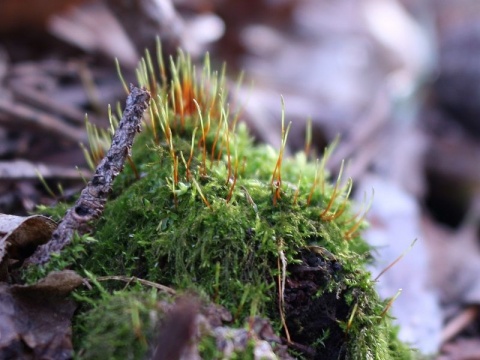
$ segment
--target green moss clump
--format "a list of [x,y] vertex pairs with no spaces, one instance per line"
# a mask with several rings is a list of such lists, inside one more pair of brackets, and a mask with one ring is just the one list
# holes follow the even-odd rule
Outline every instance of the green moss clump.
[[[282,126],[282,147],[279,152],[267,145],[255,145],[249,136],[245,125],[237,122],[239,113],[229,114],[223,76],[211,72],[208,57],[202,74],[196,73],[188,58],[180,52],[177,62],[170,63],[171,83],[158,84],[150,58],[142,62],[138,71],[139,82],[154,94],[145,130],[134,143],[132,162],[116,180],[113,199],[106,206],[104,215],[95,228],[94,241],[78,240],[84,250],[60,254],[61,262],[52,262],[51,267],[71,267],[80,272],[87,271],[94,276],[133,276],[179,289],[193,290],[205,298],[226,307],[232,314],[236,325],[241,327],[246,317],[259,315],[271,319],[277,332],[312,350],[303,356],[319,359],[410,359],[411,351],[398,341],[385,310],[387,304],[379,299],[374,289],[374,284],[364,267],[369,257],[369,248],[358,234],[365,224],[362,215],[353,216],[348,198],[352,182],[341,185],[341,174],[334,184],[329,183],[324,161],[311,162],[305,152],[289,158],[283,155],[289,127]],[[101,296],[93,292],[84,296],[95,307],[79,315],[77,330],[79,358],[138,358],[145,350],[146,336],[139,337],[130,323],[133,310],[123,311],[126,299],[123,295]],[[140,301],[136,311],[140,314],[146,305]],[[160,62],[159,74],[167,73]],[[205,354],[211,354],[211,347],[205,346]],[[98,134],[91,140],[99,142]],[[109,313],[121,313],[117,318]],[[120,345],[124,341],[132,347]]]
[[142,359],[147,352],[149,344],[154,337],[157,320],[159,295],[153,291],[142,291],[137,288],[129,291],[117,291],[112,294],[102,291],[98,298],[89,306],[91,310],[82,312],[76,319],[74,333],[82,333],[81,337],[73,336],[77,359],[109,359],[113,360]]

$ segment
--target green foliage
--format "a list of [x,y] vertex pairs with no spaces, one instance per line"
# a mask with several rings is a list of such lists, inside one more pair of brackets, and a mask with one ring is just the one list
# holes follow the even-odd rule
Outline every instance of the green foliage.
[[37,213],[42,215],[49,216],[52,220],[56,221],[60,221],[63,217],[68,209],[71,205],[72,204],[64,203],[58,203],[57,205],[52,207],[48,207],[44,205],[39,205],[36,210]]
[[198,347],[199,349],[199,354],[201,355],[202,359],[221,359],[222,355],[220,351],[218,350],[215,337],[213,336],[204,336],[199,343]]
[[101,296],[93,303],[82,304],[86,307],[90,310],[84,309],[75,320],[74,333],[82,333],[82,337],[74,336],[74,345],[77,350],[76,359],[96,359],[100,360],[107,359],[115,360],[134,359],[143,359],[148,349],[148,344],[153,338],[155,334],[155,326],[157,322],[159,295],[154,291],[142,291],[139,287],[128,291],[117,291],[110,294],[104,290],[100,292]]
[[34,284],[44,277],[49,273],[53,271],[58,271],[68,269],[74,269],[78,270],[78,264],[84,261],[88,248],[94,245],[97,241],[96,239],[88,235],[78,236],[76,233],[70,245],[64,249],[62,253],[53,253],[49,262],[43,266],[35,267],[31,266],[25,269],[22,275],[24,280],[28,284]]

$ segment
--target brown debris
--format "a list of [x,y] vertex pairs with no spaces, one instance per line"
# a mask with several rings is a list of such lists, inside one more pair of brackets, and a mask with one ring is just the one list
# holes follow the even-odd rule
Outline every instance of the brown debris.
[[83,127],[85,120],[85,114],[81,111],[70,106],[67,106],[60,101],[36,89],[31,87],[31,84],[24,84],[20,81],[12,81],[11,90],[16,99],[17,99],[31,105],[45,110],[49,113],[53,113],[61,116],[68,120],[72,123]]
[[169,360],[184,359],[201,360],[198,343],[206,337],[213,337],[220,358],[231,359],[235,352],[241,353],[252,345],[255,359],[274,360],[272,359],[289,360],[294,359],[287,353],[287,346],[283,345],[280,338],[276,335],[269,321],[263,318],[253,317],[246,320],[246,326],[241,328],[228,327],[225,323],[231,323],[233,316],[224,308],[215,304],[202,302],[196,297],[185,295],[176,300],[174,304],[163,302],[159,303],[160,310],[166,314],[164,319],[159,323],[158,334],[151,347],[151,354],[148,358],[154,360]]
[[176,291],[173,289],[164,285],[160,284],[133,276],[100,276],[95,279],[100,282],[103,281],[107,281],[111,280],[120,281],[127,283],[127,285],[137,282],[143,285],[158,289],[160,291],[162,291],[171,295],[176,295]]
[[34,163],[24,160],[15,160],[13,161],[0,161],[0,180],[4,181],[8,180],[15,181],[28,179],[33,180],[37,180],[40,176],[44,179],[54,178],[57,179],[61,179],[82,180],[82,177],[90,177],[90,171],[85,169],[74,169],[70,167],[59,166],[43,164],[44,163]]
[[0,98],[0,125],[1,125],[7,128],[19,130],[27,128],[33,131],[44,131],[46,134],[55,136],[63,140],[69,140],[75,143],[87,141],[86,132],[78,128],[75,128],[46,113],[43,113],[35,109],[20,103],[16,103],[10,100]]
[[444,328],[442,332],[442,343],[446,343],[456,336],[461,332],[468,326],[472,324],[478,317],[478,313],[479,311],[478,306],[470,306],[460,312],[460,314],[456,316],[447,323]]
[[[9,243],[7,251],[10,256],[11,257],[18,260],[24,259],[26,254],[37,246],[48,241],[56,227],[56,223],[47,217],[39,215],[24,217],[9,215],[0,213],[0,244]],[[2,257],[0,255],[0,262],[2,261]]]
[[38,283],[34,285],[27,286],[0,284],[0,359],[34,359],[55,360],[70,359],[73,352],[71,338],[71,318],[76,308],[75,302],[65,298],[72,290],[82,284],[83,279],[72,271],[63,271],[50,274]]
[[23,262],[24,259],[31,255],[38,246],[47,242],[51,236],[56,227],[56,223],[48,218],[37,215],[26,217],[15,216],[0,213],[0,281],[6,281],[8,277],[8,271],[7,269],[11,262]]
[[175,360],[180,359],[184,351],[195,332],[195,321],[199,308],[199,303],[192,299],[181,298],[174,307],[167,315],[158,334],[154,353],[152,359],[155,360]]

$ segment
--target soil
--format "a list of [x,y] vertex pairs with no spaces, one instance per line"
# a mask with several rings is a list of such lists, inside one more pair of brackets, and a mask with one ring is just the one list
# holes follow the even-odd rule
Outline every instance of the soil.
[[[328,359],[344,359],[346,355],[346,345],[347,339],[339,324],[347,320],[351,308],[346,303],[341,294],[329,293],[325,291],[321,296],[316,296],[320,291],[324,290],[330,281],[340,275],[341,266],[337,261],[324,258],[318,254],[307,251],[302,251],[302,264],[289,267],[290,276],[286,279],[285,296],[285,302],[286,322],[293,342],[307,346],[306,348],[299,346],[299,350],[306,356],[315,360]],[[329,329],[329,335],[322,344],[314,343],[318,338],[318,334],[324,333]]]

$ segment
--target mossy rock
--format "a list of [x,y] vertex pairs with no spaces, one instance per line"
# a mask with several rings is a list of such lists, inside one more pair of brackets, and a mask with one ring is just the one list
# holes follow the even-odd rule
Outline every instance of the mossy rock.
[[[364,267],[370,258],[369,247],[360,236],[360,230],[365,226],[362,214],[353,216],[348,198],[352,181],[330,183],[324,167],[329,148],[322,161],[311,161],[305,151],[289,158],[284,153],[289,127],[282,126],[282,148],[277,151],[268,145],[254,144],[244,124],[237,121],[239,113],[228,109],[224,78],[211,70],[208,58],[201,74],[196,73],[188,58],[181,52],[176,62],[171,61],[169,72],[173,77],[170,83],[158,84],[154,74],[167,74],[162,63],[155,70],[148,55],[138,70],[139,82],[153,93],[153,99],[143,133],[137,138],[132,151],[132,162],[116,180],[113,199],[106,205],[104,214],[91,237],[78,238],[71,247],[53,259],[43,272],[68,266],[95,279],[101,276],[137,277],[182,291],[193,291],[208,301],[224,306],[233,316],[232,326],[243,326],[246,318],[260,316],[270,319],[279,335],[291,341],[293,354],[302,358],[327,359],[410,359],[412,352],[398,340],[387,313],[389,303],[379,299],[374,289],[374,282]],[[106,358],[141,358],[146,352],[152,329],[148,314],[156,309],[149,289],[116,292],[119,287],[108,282],[91,291],[83,290],[76,296],[85,302],[78,318],[74,339],[79,348],[78,358]],[[96,134],[92,139],[90,159],[93,163],[99,158],[102,135]],[[147,334],[138,335],[138,327],[132,326],[132,311],[137,313]],[[127,341],[131,346],[114,346]]]

